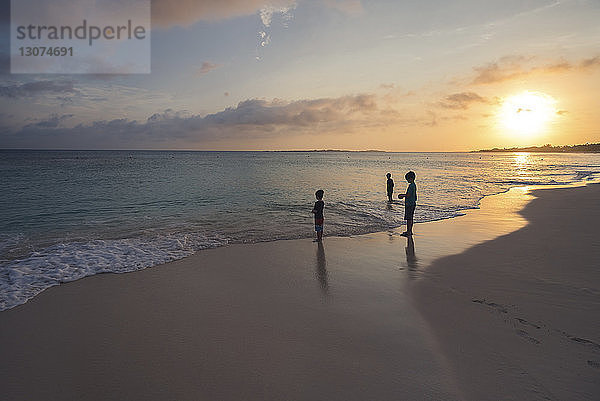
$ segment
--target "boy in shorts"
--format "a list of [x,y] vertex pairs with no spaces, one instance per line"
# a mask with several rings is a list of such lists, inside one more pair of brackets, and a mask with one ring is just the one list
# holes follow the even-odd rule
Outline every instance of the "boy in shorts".
[[415,182],[416,176],[413,171],[409,171],[405,176],[405,178],[409,183],[407,190],[405,194],[399,194],[398,197],[400,199],[405,198],[405,213],[404,218],[407,222],[407,230],[400,235],[407,237],[413,235],[414,213],[416,207],[417,195],[417,188]]
[[386,175],[387,179],[386,185],[387,189],[388,202],[391,203],[393,194],[394,183],[391,177],[391,173],[388,172]]
[[323,200],[324,190],[317,190],[315,194],[317,200],[314,205],[312,212],[314,214],[315,228],[316,233],[317,237],[315,242],[322,242],[323,228],[324,217],[323,214],[324,204]]

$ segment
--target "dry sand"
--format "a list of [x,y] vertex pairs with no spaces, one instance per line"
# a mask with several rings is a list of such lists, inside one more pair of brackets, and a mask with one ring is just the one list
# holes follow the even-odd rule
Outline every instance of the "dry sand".
[[[482,209],[452,220],[416,225],[417,236],[410,244],[395,231],[347,238],[326,238],[323,246],[304,240],[230,246],[201,252],[189,258],[135,273],[98,275],[49,289],[26,304],[0,313],[0,398],[8,400],[282,400],[471,400],[598,399],[600,379],[599,312],[598,239],[593,235],[599,216],[600,185],[580,188],[546,190],[522,213],[531,223],[515,213],[529,198],[521,188],[482,200]],[[467,251],[461,254],[433,261],[445,255]]]

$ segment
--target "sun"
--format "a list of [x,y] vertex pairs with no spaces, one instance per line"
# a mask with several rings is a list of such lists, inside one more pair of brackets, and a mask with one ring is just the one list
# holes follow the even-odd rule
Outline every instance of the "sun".
[[539,92],[526,91],[509,97],[503,101],[499,115],[500,122],[508,129],[518,134],[525,135],[538,133],[544,130],[556,114],[555,104],[556,100],[552,97],[546,94]]

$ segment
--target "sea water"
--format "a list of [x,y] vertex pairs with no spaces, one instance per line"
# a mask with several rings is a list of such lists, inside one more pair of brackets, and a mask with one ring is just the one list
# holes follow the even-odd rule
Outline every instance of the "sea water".
[[151,151],[32,151],[0,150],[0,310],[8,309],[26,301],[48,287],[102,272],[128,272],[153,266],[187,256],[199,250],[234,243],[248,243],[310,237],[313,233],[311,210],[317,188],[325,191],[325,234],[343,236],[386,230],[403,224],[403,204],[400,200],[387,204],[385,174],[390,172],[395,182],[395,193],[404,192],[407,184],[403,175],[410,170],[416,171],[418,191],[417,223],[451,218],[477,207],[482,197],[504,191],[514,186],[564,184],[590,179],[600,172],[600,154],[496,153],[393,153],[371,152],[215,152]]

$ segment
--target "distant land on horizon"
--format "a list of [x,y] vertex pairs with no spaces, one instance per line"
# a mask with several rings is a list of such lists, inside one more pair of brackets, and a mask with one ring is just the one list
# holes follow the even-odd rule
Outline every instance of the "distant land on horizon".
[[541,146],[520,147],[506,148],[502,148],[485,149],[474,151],[472,152],[542,152],[551,153],[555,152],[566,153],[600,153],[600,143],[587,143],[585,144],[573,145],[555,146],[548,144]]
[[308,153],[306,152],[315,153],[328,153],[326,152],[335,153],[365,153],[369,152],[376,153],[395,153],[389,151],[370,149],[372,150],[353,150],[333,149],[315,149],[311,150],[284,150],[272,151],[275,152],[301,152]]
[[73,152],[151,152],[255,152],[278,153],[466,153],[509,152],[545,152],[549,153],[553,152],[568,153],[600,153],[600,143],[585,143],[587,144],[556,146],[549,144],[541,146],[498,148],[464,151],[394,151],[373,149],[363,150],[331,149],[320,149],[304,150],[300,149],[284,150],[207,150],[185,149],[72,149],[50,148],[45,149],[25,148],[0,148],[0,151],[50,151]]

